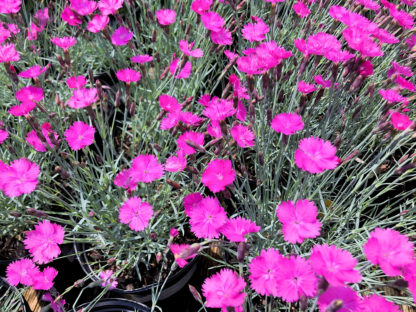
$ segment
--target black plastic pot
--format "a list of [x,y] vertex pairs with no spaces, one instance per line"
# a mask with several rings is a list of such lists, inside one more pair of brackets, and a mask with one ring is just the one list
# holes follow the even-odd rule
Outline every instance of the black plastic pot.
[[[198,255],[185,266],[168,278],[162,291],[159,297],[159,300],[163,300],[170,297],[180,291],[189,281],[197,269]],[[110,290],[112,292],[123,296],[124,297],[134,300],[138,302],[147,303],[151,302],[152,298],[152,290],[158,286],[159,290],[164,282],[163,280],[159,283],[154,283],[137,289],[129,290],[125,290],[117,288]],[[99,280],[99,278],[89,264],[85,251],[85,244],[76,244],[75,242],[74,247],[78,260],[83,270],[86,274],[91,276],[93,280]]]
[[32,311],[29,306],[25,299],[22,297],[16,287],[10,285],[5,278],[1,277],[0,278],[0,297],[2,296],[7,289],[9,289],[13,292],[15,292],[20,302],[20,304],[21,312],[32,312]]
[[[144,305],[140,303],[124,299],[102,299],[87,311],[94,312],[150,312],[151,309]],[[76,308],[73,312],[78,311],[83,308],[86,308],[90,303],[86,303]]]

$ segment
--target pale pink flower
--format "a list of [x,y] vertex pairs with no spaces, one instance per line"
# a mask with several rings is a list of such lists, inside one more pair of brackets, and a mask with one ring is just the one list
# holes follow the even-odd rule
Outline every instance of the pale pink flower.
[[244,290],[246,283],[242,277],[238,276],[235,272],[230,269],[222,269],[221,271],[210,277],[205,280],[202,289],[203,295],[207,298],[205,305],[212,308],[223,308],[226,312],[228,307],[232,307],[237,308],[242,306],[246,295]]
[[40,264],[44,264],[49,262],[58,256],[61,252],[61,251],[58,245],[63,243],[65,232],[62,226],[58,224],[52,223],[48,220],[44,220],[43,222],[39,222],[35,227],[35,229],[26,233],[26,237],[24,241],[25,248],[28,249],[34,260],[36,262]]
[[312,252],[310,256],[309,261],[312,266],[314,271],[316,274],[324,277],[331,286],[342,286],[346,283],[356,283],[360,282],[362,278],[359,270],[354,269],[358,262],[352,255],[350,252],[341,249],[333,245],[323,244],[325,245],[316,245],[312,248]]
[[190,155],[196,153],[195,149],[189,145],[188,145],[186,141],[190,141],[195,144],[201,146],[205,145],[204,144],[204,134],[202,133],[191,131],[187,131],[178,137],[177,142],[178,147],[184,154],[185,155]]
[[87,146],[91,145],[94,141],[95,128],[81,121],[76,121],[64,132],[65,138],[69,145],[72,150],[78,150],[82,149]]
[[404,114],[398,113],[399,112],[395,112],[391,114],[391,120],[393,127],[397,130],[403,131],[410,127],[412,123],[412,120],[408,119],[410,118]]
[[69,50],[68,49],[76,44],[77,40],[75,37],[64,37],[60,38],[56,37],[54,37],[50,39],[54,44],[61,48],[65,51]]
[[231,242],[245,242],[246,240],[245,236],[250,233],[254,233],[259,232],[261,228],[255,224],[255,223],[248,219],[243,218],[239,216],[232,219],[227,220],[226,224],[219,231]]
[[129,224],[130,229],[134,231],[142,231],[148,226],[149,222],[153,215],[153,210],[151,205],[136,196],[127,199],[119,209],[119,218],[121,223],[125,224]]
[[137,82],[140,80],[141,76],[140,72],[138,72],[134,70],[129,68],[125,68],[116,72],[116,75],[118,79],[125,82],[129,84],[129,83],[133,82]]
[[33,283],[33,278],[39,271],[38,267],[35,264],[31,259],[23,258],[24,259],[17,260],[11,263],[7,266],[6,273],[7,280],[10,285],[16,286],[20,283],[26,286],[31,286]]
[[383,297],[379,295],[375,294],[365,297],[362,300],[361,308],[360,312],[381,312],[379,311],[388,312],[400,312],[400,311],[399,307],[394,304],[393,303],[388,301]]
[[171,24],[175,22],[176,18],[176,13],[174,10],[166,9],[157,10],[155,14],[158,21],[160,25],[166,26]]
[[293,9],[296,13],[298,15],[302,18],[308,16],[311,12],[306,6],[304,3],[300,2],[296,2],[292,7]]
[[116,45],[121,46],[125,45],[132,39],[133,35],[133,33],[128,29],[122,26],[118,27],[113,33],[111,37],[111,41],[113,45]]
[[37,77],[47,70],[49,66],[42,67],[39,65],[35,65],[21,72],[20,72],[18,76],[24,78],[33,78]]
[[203,55],[203,51],[199,48],[192,50],[193,47],[195,42],[189,43],[185,40],[180,40],[179,43],[179,47],[182,52],[186,55],[191,56],[197,58],[201,58]]
[[93,33],[97,33],[101,31],[106,27],[109,22],[109,17],[106,15],[95,15],[89,22],[87,28],[88,31]]
[[114,275],[113,276],[114,272],[111,270],[105,270],[100,272],[99,276],[102,281],[101,287],[108,287],[109,290],[115,289],[117,287],[118,283]]
[[307,238],[314,238],[320,235],[321,224],[317,218],[318,211],[315,204],[307,199],[298,199],[295,205],[292,201],[282,202],[277,208],[276,213],[279,220],[283,225],[283,231],[284,239],[292,244],[301,243]]
[[388,276],[392,276],[401,275],[402,273],[401,269],[405,266],[412,263],[414,260],[414,248],[413,243],[410,242],[407,236],[401,234],[397,231],[389,228],[383,229],[377,228],[371,232],[368,240],[363,247],[365,255],[370,262],[375,265],[379,265],[382,271]]
[[74,13],[70,7],[65,7],[61,13],[61,16],[62,20],[72,26],[80,25],[82,22],[82,20],[78,18],[78,16]]
[[38,290],[48,290],[52,288],[54,284],[53,281],[56,276],[57,276],[58,272],[55,268],[51,267],[47,267],[41,272],[37,272],[33,277],[33,283],[32,285],[33,289]]
[[208,165],[202,174],[201,182],[207,187],[214,193],[225,190],[226,186],[232,184],[235,178],[235,172],[232,166],[232,161],[225,159],[213,159]]
[[202,14],[201,16],[201,20],[204,25],[205,28],[214,32],[218,32],[222,30],[225,23],[225,21],[217,12],[213,11],[209,11],[207,12]]
[[256,41],[260,41],[265,40],[265,34],[267,34],[270,30],[270,28],[265,24],[263,20],[255,16],[250,17],[255,21],[255,23],[251,23],[244,26],[242,30],[242,34],[245,39],[251,42]]
[[[169,69],[172,75],[174,75],[174,78],[179,79],[184,79],[189,77],[192,69],[192,63],[188,61],[187,61],[183,67],[179,67],[179,58],[175,58],[175,53],[172,61],[169,66]],[[176,73],[176,77],[175,75]]]
[[109,15],[113,14],[119,10],[123,5],[123,1],[125,0],[100,0],[99,4],[98,2],[98,7],[101,12],[102,15]]
[[189,223],[191,227],[191,231],[194,233],[196,237],[210,239],[219,237],[221,227],[227,222],[227,218],[226,213],[223,207],[221,207],[217,199],[212,197],[208,197],[202,199],[195,207],[190,210],[190,216]]
[[247,127],[243,125],[239,124],[236,125],[230,129],[230,133],[234,140],[236,141],[237,145],[243,148],[247,147],[254,146],[254,144],[255,134]]
[[328,307],[332,302],[337,301],[342,302],[342,307],[336,311],[339,312],[360,312],[361,304],[360,299],[356,292],[350,288],[346,287],[339,286],[337,287],[330,287],[319,297],[318,301],[318,305],[321,312],[326,312]]
[[149,55],[145,54],[143,55],[138,55],[131,57],[131,61],[135,63],[143,64],[144,63],[151,62],[153,59],[153,57]]
[[326,170],[333,169],[337,167],[341,160],[336,156],[336,147],[332,145],[329,141],[325,141],[319,138],[313,137],[308,137],[300,140],[298,148],[295,153],[295,162],[298,167],[303,170],[312,173],[320,173]]
[[294,113],[282,113],[277,115],[276,115],[272,121],[271,125],[272,129],[279,133],[282,133],[286,135],[292,135],[301,130],[304,128],[304,124],[302,120],[301,116]]
[[7,62],[15,61],[19,61],[20,60],[20,56],[18,52],[16,51],[15,46],[15,45],[11,43],[7,43],[3,45],[0,45],[0,63]]

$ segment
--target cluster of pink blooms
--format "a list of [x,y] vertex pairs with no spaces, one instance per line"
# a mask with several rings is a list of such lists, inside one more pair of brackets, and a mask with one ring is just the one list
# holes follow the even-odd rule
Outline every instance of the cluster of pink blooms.
[[37,164],[25,158],[20,158],[20,159],[12,161],[10,165],[4,163],[0,160],[0,191],[5,192],[3,193],[9,197],[17,197],[23,194],[27,194],[31,193],[35,190],[38,183],[38,177],[40,173],[40,169]]
[[7,279],[10,284],[16,286],[20,283],[26,286],[31,286],[35,289],[42,290],[49,290],[53,285],[53,281],[58,273],[53,267],[45,267],[41,272],[40,268],[34,263],[43,264],[47,264],[58,256],[61,252],[59,245],[63,243],[65,233],[63,227],[57,224],[51,223],[48,219],[35,225],[35,229],[26,233],[26,237],[24,241],[25,248],[28,250],[33,259],[24,258],[12,262],[7,268]]

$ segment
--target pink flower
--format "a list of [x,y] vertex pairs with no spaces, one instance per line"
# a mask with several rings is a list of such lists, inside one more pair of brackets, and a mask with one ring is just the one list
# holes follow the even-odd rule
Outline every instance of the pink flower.
[[389,9],[389,11],[390,15],[394,18],[393,19],[397,21],[403,28],[408,29],[412,29],[414,25],[413,16],[408,13],[404,11],[400,10],[397,10],[396,7],[393,7]]
[[245,73],[249,75],[261,74],[265,72],[263,65],[261,61],[261,58],[255,54],[252,54],[252,55],[240,57],[238,58],[236,63],[237,63],[238,70]]
[[323,244],[325,245],[316,245],[312,248],[312,252],[310,256],[309,261],[313,268],[314,272],[318,275],[323,276],[331,286],[342,286],[346,283],[356,283],[360,282],[362,278],[359,270],[354,269],[358,262],[352,255],[350,252],[341,249],[333,245]]
[[2,23],[0,23],[0,44],[7,40],[7,39],[11,37],[11,35],[10,31],[6,28],[4,27]]
[[224,120],[228,117],[232,116],[236,113],[236,109],[233,106],[233,101],[231,100],[220,99],[216,97],[215,97],[208,102],[208,106],[204,108],[203,115],[207,117],[212,121],[219,121]]
[[189,263],[186,260],[194,258],[196,255],[196,253],[184,258],[179,258],[180,255],[183,250],[190,247],[192,245],[186,244],[170,244],[170,246],[169,247],[175,258],[175,260],[179,267],[183,268],[181,267],[187,266],[185,265]]
[[191,9],[196,13],[200,15],[208,11],[213,1],[211,0],[194,0],[191,5]]
[[279,133],[282,133],[286,135],[290,135],[294,134],[298,131],[302,130],[304,128],[304,124],[302,121],[301,116],[294,113],[282,113],[277,115],[276,115],[272,121],[271,125],[272,129]]
[[[179,61],[179,58],[175,58],[175,54],[174,53],[174,58],[170,64],[169,67],[169,69],[174,78],[179,79],[188,78],[190,75],[192,68],[192,63],[188,61],[187,61],[183,67],[179,67],[178,65]],[[176,73],[176,77],[175,75]]]
[[20,60],[20,56],[18,52],[16,51],[15,46],[15,45],[11,43],[6,43],[8,44],[0,45],[0,63],[7,62],[15,61],[19,61]]
[[77,41],[76,38],[72,37],[64,37],[60,38],[56,37],[52,37],[54,38],[51,38],[52,43],[53,43],[64,50],[65,51],[66,51],[71,47],[75,45]]
[[28,249],[34,260],[36,262],[40,264],[44,264],[49,262],[58,256],[61,252],[61,251],[58,245],[63,243],[65,232],[63,228],[59,224],[52,223],[48,220],[44,220],[43,222],[39,222],[35,227],[35,230],[30,231],[26,233],[26,237],[24,241],[25,248]]
[[156,156],[147,154],[145,155],[138,155],[133,159],[131,168],[130,173],[132,180],[132,182],[136,184],[140,182],[149,183],[156,180],[160,179],[163,175],[163,165],[158,162]]
[[265,24],[263,20],[255,16],[250,17],[256,22],[252,25],[251,23],[244,26],[242,30],[242,34],[245,39],[251,42],[256,41],[260,41],[265,40],[265,34],[269,32],[270,31],[269,27]]
[[262,229],[250,220],[243,218],[239,216],[232,219],[227,220],[226,224],[220,230],[222,234],[226,236],[227,239],[231,242],[246,242],[245,236],[250,233],[255,233]]
[[[37,151],[41,152],[45,152],[47,151],[47,147],[45,143],[39,138],[35,130],[32,130],[32,131],[28,133],[26,137],[26,141]],[[43,135],[46,140],[47,144],[52,148],[56,146],[51,142],[50,135],[54,136],[55,140],[58,140],[58,134],[54,131],[51,129],[51,125],[47,122],[46,121],[43,125],[42,123],[41,130]]]
[[385,229],[377,228],[371,232],[368,240],[363,247],[365,255],[370,262],[375,265],[379,265],[382,271],[388,276],[402,275],[401,269],[405,266],[413,262],[414,254],[413,250],[414,248],[413,244],[409,241],[408,237],[399,233],[399,232],[389,228]]
[[371,61],[365,61],[360,65],[359,70],[359,72],[362,76],[367,77],[373,75],[373,63],[372,65]]
[[191,56],[197,58],[201,58],[203,55],[203,51],[199,48],[192,50],[191,50],[193,47],[195,42],[189,43],[185,40],[180,40],[179,43],[179,47],[182,52],[186,55]]
[[153,60],[153,57],[149,55],[145,54],[146,55],[138,55],[131,57],[131,61],[135,63],[139,63],[141,64],[145,63],[150,62]]
[[348,44],[350,48],[360,52],[363,57],[373,57],[382,56],[385,54],[381,50],[379,45],[374,42],[373,41],[368,34],[364,33],[360,30],[356,28],[348,28],[343,31],[343,35]]
[[70,107],[76,109],[78,109],[86,107],[95,102],[98,100],[97,89],[95,88],[80,88],[73,91],[73,96],[65,103]]
[[141,76],[140,72],[136,72],[135,70],[128,68],[127,68],[117,71],[116,75],[118,79],[125,82],[129,84],[129,83],[133,82],[137,82],[140,80]]
[[34,191],[38,183],[38,176],[40,172],[39,166],[35,163],[28,160],[29,159],[22,158],[13,161],[9,166],[6,165],[2,168],[0,168],[0,189],[9,197],[17,197],[23,194],[28,194]]
[[290,256],[290,258],[282,258],[279,263],[281,268],[277,271],[276,278],[279,281],[276,284],[276,295],[287,302],[294,302],[299,300],[302,296],[311,297],[315,296],[317,292],[317,285],[318,280],[307,261],[299,256]]
[[303,81],[299,81],[298,87],[298,91],[302,92],[303,94],[307,94],[315,91],[316,89],[315,85],[313,84],[309,84]]
[[181,104],[173,97],[166,94],[162,94],[159,98],[159,102],[162,109],[166,110],[164,111],[173,112],[180,111],[181,109]]
[[189,217],[190,217],[192,210],[196,208],[204,198],[200,193],[196,192],[197,193],[192,193],[185,196],[183,200],[184,207],[185,211],[185,214]]
[[395,82],[401,87],[399,88],[410,90],[408,91],[416,92],[416,88],[414,84],[413,83],[398,75],[399,76],[396,76]]
[[413,261],[413,262],[405,266],[403,270],[403,274],[404,280],[408,282],[408,288],[411,293],[413,297],[414,302],[416,298],[416,261]]
[[183,151],[178,151],[178,155],[176,156],[173,155],[169,157],[166,161],[165,166],[165,170],[171,172],[176,172],[184,170],[187,164],[187,161]]
[[232,167],[232,161],[225,159],[215,159],[210,162],[202,174],[201,182],[207,187],[214,193],[225,190],[225,187],[233,183],[235,178],[235,173]]
[[203,294],[206,298],[206,306],[213,308],[221,308],[226,311],[228,307],[232,307],[237,308],[243,305],[245,296],[244,289],[246,284],[243,278],[238,276],[235,272],[230,269],[222,269],[221,271],[210,277],[205,280],[202,286],[202,290]]
[[39,271],[38,267],[34,263],[31,259],[23,259],[17,260],[9,264],[6,270],[6,274],[8,283],[13,286],[17,286],[20,283],[26,286],[31,286],[33,283],[33,278]]
[[61,16],[62,20],[72,26],[74,26],[78,25],[82,23],[82,20],[77,17],[79,16],[75,15],[75,14],[70,7],[65,7],[63,11],[61,12]]
[[21,72],[20,72],[18,76],[24,78],[33,78],[37,77],[47,70],[48,66],[42,68],[40,65],[35,65]]
[[156,11],[155,15],[159,23],[160,24],[164,26],[169,25],[175,22],[176,18],[176,13],[174,10],[166,9],[163,9]]
[[232,35],[230,31],[224,28],[222,28],[218,31],[211,31],[210,38],[212,42],[220,46],[227,45],[231,45],[233,41],[232,39]]
[[355,291],[350,288],[346,287],[338,286],[340,287],[330,287],[319,297],[318,301],[318,305],[321,312],[330,311],[326,309],[335,301],[338,301],[342,303],[342,307],[335,311],[340,312],[360,312],[360,299]]
[[292,8],[296,13],[298,15],[302,18],[308,16],[311,12],[306,6],[305,4],[301,2],[298,2],[294,4]]
[[295,162],[298,167],[303,170],[312,173],[320,173],[326,170],[333,169],[337,167],[340,161],[340,160],[336,155],[336,147],[332,145],[329,141],[325,141],[319,138],[311,137],[300,139],[298,148],[295,153]]
[[403,131],[410,127],[412,123],[412,120],[409,119],[409,117],[403,114],[396,112],[395,112],[391,114],[391,120],[393,127],[397,130]]
[[198,126],[204,119],[190,112],[180,112],[179,117],[179,121],[183,122],[185,124],[193,126]]
[[13,106],[9,109],[9,113],[13,115],[14,116],[21,116],[26,115],[36,107],[36,102],[26,101],[19,105],[15,105]]
[[67,141],[72,150],[78,150],[82,149],[86,146],[91,145],[94,141],[95,128],[81,121],[76,121],[66,130],[64,134]]
[[361,308],[360,312],[381,312],[379,311],[388,312],[400,312],[399,308],[391,302],[388,301],[383,297],[379,295],[375,294],[365,297],[362,300]]
[[0,121],[0,144],[4,142],[9,136],[8,132],[7,131],[2,129],[3,125],[3,122]]
[[53,281],[56,276],[59,272],[57,270],[51,267],[47,267],[41,272],[37,272],[33,277],[33,289],[38,290],[48,290],[52,288],[54,284]]
[[392,76],[394,73],[398,73],[400,75],[408,77],[414,76],[412,71],[409,67],[405,66],[401,66],[397,63],[393,61],[392,63],[392,67],[389,69],[388,73],[388,77]]
[[99,4],[98,2],[98,7],[101,12],[102,15],[109,15],[113,14],[123,6],[123,1],[125,0],[100,0]]
[[382,97],[389,103],[393,103],[402,102],[406,100],[406,98],[400,95],[400,93],[393,89],[380,89],[379,92]]
[[132,39],[133,35],[133,33],[128,29],[122,26],[120,26],[120,27],[116,29],[111,37],[111,41],[113,45],[116,45],[121,46],[125,45]]
[[243,148],[247,147],[254,146],[254,142],[255,136],[253,132],[247,127],[243,125],[239,124],[238,124],[233,127],[230,130],[231,135],[236,142],[238,146],[242,147]]
[[314,80],[316,84],[320,85],[324,88],[330,88],[331,86],[331,80],[324,80],[321,75],[316,75],[315,77],[314,75]]
[[295,204],[291,201],[283,202],[277,207],[276,213],[279,220],[283,225],[283,231],[284,239],[292,244],[301,243],[307,238],[314,238],[320,235],[321,224],[317,219],[318,210],[315,204],[307,199],[298,199]]
[[93,33],[97,33],[101,31],[106,27],[109,22],[109,17],[106,15],[95,15],[89,22],[87,28],[88,31]]
[[105,270],[100,272],[99,276],[102,281],[101,287],[108,287],[109,290],[115,289],[117,287],[118,283],[113,275],[115,273],[111,270]]
[[175,228],[171,228],[169,232],[170,237],[175,237],[179,235],[179,231]]
[[204,134],[199,132],[187,131],[178,137],[177,142],[178,147],[184,154],[185,155],[190,155],[196,153],[196,151],[192,146],[188,145],[186,141],[190,141],[196,145],[203,146],[204,144]]
[[2,0],[2,1],[0,4],[0,14],[8,14],[12,13],[14,14],[19,12],[21,4],[21,0]]
[[42,100],[44,96],[42,87],[40,88],[32,86],[26,86],[28,87],[24,87],[17,91],[16,96],[17,99],[22,102],[38,102]]
[[366,8],[374,11],[378,11],[380,9],[380,5],[375,1],[369,0],[355,0],[355,2],[360,4],[364,6]]
[[251,284],[251,288],[255,290],[258,294],[269,296],[269,295],[278,296],[277,285],[280,281],[279,276],[278,276],[283,257],[278,250],[272,249],[268,249],[266,250],[262,250],[260,255],[256,257],[250,262],[249,267],[250,274],[249,277]]
[[216,12],[214,11],[209,11],[201,15],[201,20],[204,25],[205,28],[214,32],[219,32],[222,30],[225,23],[224,19]]
[[149,222],[153,215],[153,210],[151,205],[136,196],[127,199],[119,209],[119,218],[121,223],[125,224],[129,224],[130,229],[134,231],[142,231],[147,227]]
[[221,227],[227,222],[227,218],[226,213],[223,207],[221,207],[217,199],[212,197],[208,197],[202,199],[194,208],[190,210],[190,218],[189,223],[191,227],[191,231],[195,234],[196,237],[210,239],[219,237]]
[[41,298],[43,302],[44,301],[50,302],[50,308],[51,308],[53,312],[65,312],[64,309],[66,302],[64,299],[59,299],[56,303],[49,292],[44,294],[43,294]]
[[87,81],[84,76],[73,76],[68,78],[67,78],[66,82],[68,87],[72,89],[78,89],[86,85]]
[[83,0],[70,0],[70,6],[72,10],[73,10],[80,15],[83,16],[89,15],[93,13],[97,7],[97,3],[95,1]]

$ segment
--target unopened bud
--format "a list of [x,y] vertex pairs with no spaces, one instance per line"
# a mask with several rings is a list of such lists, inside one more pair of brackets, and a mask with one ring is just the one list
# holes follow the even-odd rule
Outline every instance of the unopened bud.
[[185,259],[197,253],[198,253],[201,248],[201,245],[197,243],[195,243],[183,249],[176,258],[179,259]]
[[169,179],[166,179],[166,182],[174,188],[179,190],[180,189],[182,188],[180,184],[176,182]]
[[241,263],[245,262],[244,261],[246,250],[246,243],[244,242],[239,242],[237,249],[237,260]]
[[107,264],[111,264],[110,265],[115,262],[115,258],[111,258],[107,260]]
[[21,213],[16,211],[12,211],[8,214],[16,218],[21,217]]
[[188,286],[191,293],[195,299],[196,300],[202,303],[203,302],[202,299],[201,295],[199,293],[195,287],[189,284]]
[[40,218],[44,218],[48,216],[47,214],[42,211],[38,210],[34,208],[28,208],[26,212],[27,212],[27,214]]
[[262,167],[264,164],[264,156],[263,152],[260,151],[258,154],[259,162]]
[[80,280],[75,281],[73,286],[76,288],[78,287],[82,287],[84,285],[85,281],[82,279],[78,279]]
[[160,252],[159,251],[156,255],[156,262],[159,263],[162,259],[162,253]]

